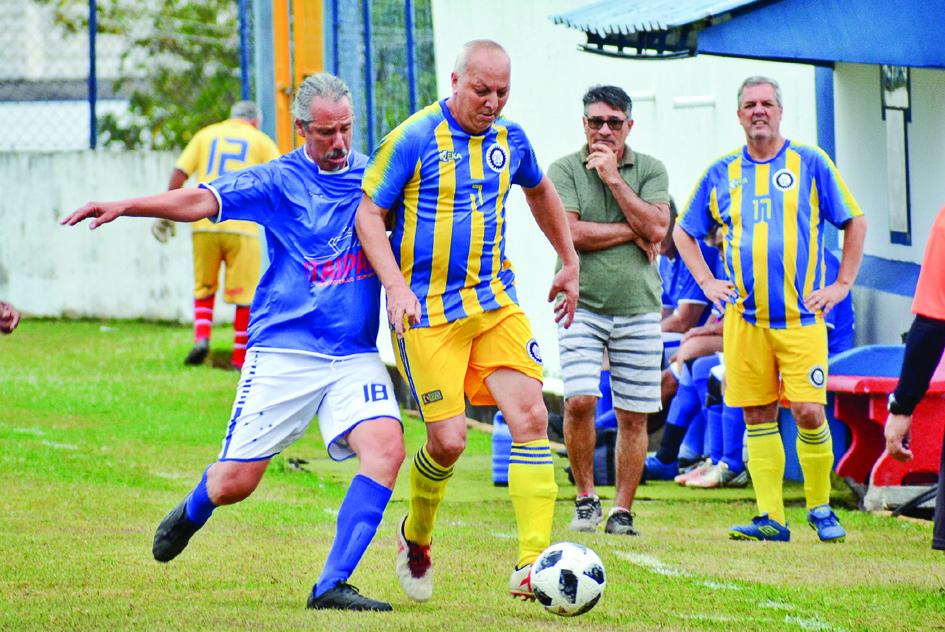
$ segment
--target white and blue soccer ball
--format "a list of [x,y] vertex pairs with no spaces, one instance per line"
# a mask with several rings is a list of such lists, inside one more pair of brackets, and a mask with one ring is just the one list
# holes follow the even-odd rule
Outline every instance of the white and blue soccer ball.
[[576,616],[585,613],[593,608],[602,597],[606,583],[604,566],[598,555],[592,550],[582,545],[569,542],[561,542],[552,545],[543,551],[533,564],[530,579],[531,587],[539,603],[552,613],[563,616]]

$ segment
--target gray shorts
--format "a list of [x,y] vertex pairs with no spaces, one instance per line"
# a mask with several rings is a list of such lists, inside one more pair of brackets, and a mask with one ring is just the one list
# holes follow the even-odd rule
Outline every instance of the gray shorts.
[[663,350],[660,313],[649,313],[626,317],[603,315],[579,308],[570,328],[557,327],[565,398],[581,395],[601,396],[599,386],[604,350],[608,353],[614,407],[625,411],[643,413],[658,412],[661,408],[661,365]]

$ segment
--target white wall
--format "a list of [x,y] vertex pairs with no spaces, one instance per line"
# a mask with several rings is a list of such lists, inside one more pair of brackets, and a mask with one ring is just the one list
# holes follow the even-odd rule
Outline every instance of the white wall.
[[164,246],[149,234],[152,219],[122,218],[91,233],[87,224],[71,228],[59,226],[58,220],[90,199],[115,199],[155,193],[165,189],[176,157],[169,153],[82,152],[0,153],[0,180],[3,184],[0,199],[0,296],[28,314],[46,316],[145,318],[191,321],[192,317],[192,270],[189,227],[179,225],[176,237]]
[[945,94],[945,71],[911,69],[911,94],[912,118],[908,128],[909,159],[912,219],[912,246],[890,244],[886,175],[886,146],[885,123],[882,118],[879,68],[873,65],[837,64],[835,75],[835,115],[837,163],[850,188],[870,222],[865,253],[885,258],[919,263],[922,257],[926,239],[938,210],[945,202],[945,120],[942,114],[942,99]]
[[[591,84],[608,83],[623,86],[634,99],[634,127],[629,140],[634,149],[660,158],[668,168],[671,192],[681,206],[685,203],[699,176],[713,159],[745,142],[736,117],[736,92],[743,78],[762,73],[776,78],[782,85],[785,109],[782,129],[786,136],[810,143],[817,143],[813,67],[796,64],[784,64],[703,56],[692,59],[665,61],[636,61],[608,58],[579,51],[576,47],[586,39],[581,32],[552,24],[548,16],[574,7],[576,2],[564,0],[484,0],[473,3],[433,0],[434,35],[440,96],[449,95],[449,72],[462,43],[474,38],[492,38],[507,48],[512,60],[512,92],[504,114],[524,126],[544,168],[560,156],[577,150],[583,143],[581,97]],[[555,328],[546,298],[554,267],[554,252],[538,232],[517,187],[509,198],[509,255],[517,269],[519,298],[531,321],[543,352],[547,375],[559,376],[559,362]]]

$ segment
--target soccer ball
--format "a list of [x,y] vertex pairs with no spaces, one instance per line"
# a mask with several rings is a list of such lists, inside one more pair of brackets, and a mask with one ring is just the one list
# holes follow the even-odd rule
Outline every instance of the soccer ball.
[[543,551],[533,564],[531,574],[531,587],[539,603],[552,613],[563,616],[576,616],[591,610],[598,602],[603,594],[606,582],[604,566],[598,555],[590,549],[582,545],[569,542],[561,542],[552,545]]

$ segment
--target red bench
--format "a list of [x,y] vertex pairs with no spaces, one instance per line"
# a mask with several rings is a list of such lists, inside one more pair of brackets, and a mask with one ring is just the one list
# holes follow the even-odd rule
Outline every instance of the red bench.
[[[850,446],[836,466],[837,474],[858,483],[878,486],[933,485],[938,476],[945,423],[945,363],[939,365],[927,394],[916,408],[913,418],[911,448],[915,458],[910,462],[902,463],[891,458],[885,451],[884,426],[888,414],[887,403],[889,394],[895,390],[902,361],[903,345],[889,346],[876,346],[851,349],[832,360],[827,388],[835,397],[835,417],[845,423],[851,432]],[[850,369],[859,369],[863,373],[869,372],[874,375],[852,375]]]

